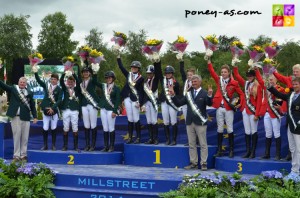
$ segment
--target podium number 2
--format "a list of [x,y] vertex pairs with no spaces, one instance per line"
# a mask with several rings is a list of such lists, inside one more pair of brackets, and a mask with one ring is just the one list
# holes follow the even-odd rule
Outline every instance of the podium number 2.
[[238,172],[242,172],[242,163],[240,162],[237,163],[238,167],[237,173]]
[[155,162],[152,164],[162,164],[160,160],[160,155],[161,157],[160,152],[160,150],[156,150],[152,151],[155,153]]
[[69,161],[66,163],[69,165],[73,165],[74,163],[74,156],[72,155],[67,156],[69,157]]

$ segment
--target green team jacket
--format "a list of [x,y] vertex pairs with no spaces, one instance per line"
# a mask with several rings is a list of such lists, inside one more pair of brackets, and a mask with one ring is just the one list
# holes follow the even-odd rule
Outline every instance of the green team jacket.
[[57,85],[53,91],[53,95],[55,100],[55,103],[53,103],[49,96],[48,90],[49,88],[48,84],[47,84],[41,80],[38,74],[39,73],[35,73],[35,77],[37,81],[44,90],[45,94],[41,104],[41,108],[44,110],[46,108],[51,107],[54,111],[54,109],[59,110],[56,108],[58,108],[62,101],[62,96],[63,92],[60,86]]
[[0,87],[4,90],[10,93],[10,95],[9,106],[6,114],[7,116],[12,118],[16,116],[17,114],[18,109],[20,108],[20,119],[24,121],[30,121],[30,111],[32,114],[33,118],[37,118],[37,114],[34,101],[33,98],[33,94],[30,90],[26,88],[28,95],[26,96],[30,109],[29,109],[27,105],[23,103],[19,96],[19,93],[17,88],[18,86],[17,85],[13,85],[11,86],[7,85],[2,81],[0,81]]

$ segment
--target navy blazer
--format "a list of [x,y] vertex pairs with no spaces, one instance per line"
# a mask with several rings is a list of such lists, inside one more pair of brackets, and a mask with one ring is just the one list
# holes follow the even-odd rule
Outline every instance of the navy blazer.
[[[172,100],[177,107],[187,104],[187,110],[186,125],[190,125],[193,123],[197,125],[206,125],[207,123],[208,122],[203,123],[201,119],[193,112],[191,107],[187,100],[187,96],[183,97],[176,96],[172,97]],[[206,107],[212,105],[213,97],[209,97],[207,94],[207,91],[202,88],[195,98],[194,97],[194,90],[193,88],[188,92],[191,92],[195,103],[199,109],[201,114],[204,118],[208,118],[207,117]]]
[[[126,78],[126,83],[121,92],[122,99],[124,99],[128,97],[130,97],[131,101],[135,102],[137,99],[135,95],[132,92],[129,86],[128,81],[129,72],[125,69],[122,62],[120,58],[117,58],[118,65],[123,74]],[[142,77],[140,77],[136,82],[135,86],[134,86],[137,91],[139,97],[139,101],[138,101],[141,105],[143,102],[143,95],[144,91],[143,90],[143,86],[144,78]]]
[[[158,92],[159,81],[159,79],[160,81],[159,76],[154,75],[154,78],[150,79],[154,82],[152,82],[152,87],[151,89],[154,94],[157,90]],[[157,63],[154,63],[154,73],[158,73],[156,72],[161,71],[161,64]],[[143,106],[147,101],[151,101],[148,96],[145,92],[144,90]],[[148,78],[147,80],[146,78],[144,83],[148,83]]]
[[[163,81],[164,77],[162,73],[162,70],[161,69],[159,70],[155,70],[155,76],[160,80],[162,87],[162,91],[160,95],[159,96],[159,101],[161,102],[165,102],[165,101],[170,105],[166,98],[165,93],[163,89],[164,89]],[[173,82],[174,87],[173,87],[175,94],[176,95],[180,95],[179,84],[176,80],[175,82]],[[159,66],[161,68],[161,62],[160,62],[155,65]]]
[[[287,101],[287,107],[291,109],[291,116],[289,112],[288,110],[287,119],[287,123],[291,132],[291,133],[300,135],[300,124],[298,124],[298,121],[300,121],[300,96],[299,96],[292,102],[291,107],[289,105],[290,97],[293,92],[292,90],[290,93],[286,94],[280,92],[275,88],[273,86],[267,89],[277,97]],[[296,129],[291,119],[291,117],[294,119],[296,125]]]

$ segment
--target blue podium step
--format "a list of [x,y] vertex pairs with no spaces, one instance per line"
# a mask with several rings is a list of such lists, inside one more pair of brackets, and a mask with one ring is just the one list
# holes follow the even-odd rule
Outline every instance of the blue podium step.
[[103,152],[97,151],[91,152],[63,151],[48,151],[32,150],[28,150],[28,161],[37,163],[41,162],[49,164],[55,164],[78,165],[99,165],[118,164],[122,164],[123,158],[123,153],[121,152]]
[[[181,144],[174,146],[170,146],[162,144],[155,145],[137,144],[124,144],[124,164],[129,165],[149,167],[153,167],[176,168],[182,168],[190,163],[189,156],[189,147]],[[208,146],[208,155],[207,164],[208,168],[214,168],[215,161],[213,156],[216,152],[217,148],[216,146]],[[198,147],[198,151],[199,163],[200,161],[200,150]]]
[[281,161],[276,161],[273,159],[265,160],[261,160],[257,158],[251,159],[250,159],[239,157],[230,158],[226,157],[217,157],[215,160],[215,169],[218,170],[230,172],[236,172],[246,174],[259,174],[263,171],[276,170],[280,171],[283,169],[287,170],[289,172],[291,168],[291,162]]
[[[86,197],[91,198],[126,198],[157,197],[161,193],[176,189],[181,182],[184,175],[189,174],[193,175],[199,172],[201,170],[189,170],[189,171],[182,169],[146,167],[140,167],[124,165],[77,165],[71,166],[50,164],[50,166],[57,172],[55,182],[55,187],[52,188],[57,198],[64,198],[68,197],[77,198],[82,198]],[[208,174],[209,170],[205,173]]]
[[52,192],[53,191],[56,198],[70,198],[68,197],[77,198],[157,198],[159,194],[158,192],[138,192],[132,191],[112,190],[103,190],[87,189],[81,188],[61,187],[56,187],[52,188]]

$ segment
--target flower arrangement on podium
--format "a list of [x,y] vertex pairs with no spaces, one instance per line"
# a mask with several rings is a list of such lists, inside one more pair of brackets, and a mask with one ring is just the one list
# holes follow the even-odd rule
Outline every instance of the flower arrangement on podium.
[[254,67],[260,67],[261,69],[261,62],[257,62],[264,56],[264,50],[261,46],[257,45],[253,45],[247,48],[250,58],[248,62],[248,64],[251,68]]
[[209,35],[205,37],[203,37],[201,36],[203,40],[204,44],[206,50],[204,59],[206,60],[214,54],[212,53],[218,49],[218,44],[219,42],[215,34],[212,35]]
[[105,61],[104,56],[102,52],[95,50],[97,49],[92,49],[89,54],[89,60],[91,64],[91,68],[95,74],[96,73],[97,73],[100,68],[100,65],[101,61]]
[[174,52],[177,53],[176,57],[178,60],[182,60],[184,51],[186,50],[186,48],[188,45],[189,44],[187,40],[182,36],[178,36],[178,37],[175,41],[171,43],[171,47]]
[[148,39],[147,41],[146,39],[144,46],[143,44],[142,51],[143,53],[148,55],[149,60],[156,62],[159,62],[160,58],[159,56],[159,52],[163,44],[163,42],[162,40],[152,39]]
[[112,47],[113,51],[117,53],[118,55],[120,52],[121,47],[124,47],[127,42],[128,39],[126,34],[122,33],[123,32],[118,32],[114,31],[114,34],[112,38],[111,37],[111,41],[112,41],[115,43]]
[[81,62],[81,66],[83,67],[84,65],[84,61],[87,60],[88,56],[89,58],[89,53],[91,50],[89,46],[85,45],[80,47],[79,47],[77,51],[77,53],[80,58]]
[[43,62],[44,58],[43,60],[43,56],[42,54],[38,52],[35,52],[33,53],[28,56],[30,62],[31,68],[32,66],[32,70],[35,74],[39,69],[39,68],[38,64],[42,62]]
[[230,49],[233,57],[232,60],[232,65],[236,65],[234,64],[241,62],[241,60],[239,60],[239,58],[243,53],[244,55],[245,50],[244,52],[244,45],[241,41],[237,40],[234,40],[230,45]]

